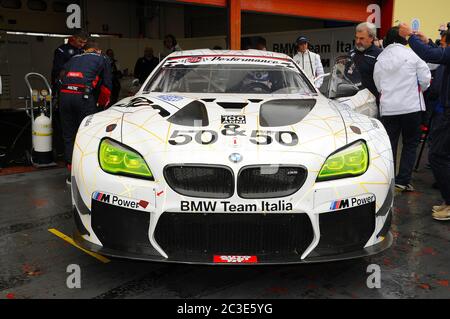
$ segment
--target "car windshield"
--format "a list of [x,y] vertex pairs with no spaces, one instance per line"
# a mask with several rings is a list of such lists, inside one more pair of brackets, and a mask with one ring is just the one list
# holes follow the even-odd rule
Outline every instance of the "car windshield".
[[231,93],[242,94],[246,93],[261,94],[311,94],[316,93],[300,72],[293,64],[287,63],[277,65],[247,64],[167,64],[161,68],[157,74],[147,86],[144,91],[167,93],[171,92],[182,93]]

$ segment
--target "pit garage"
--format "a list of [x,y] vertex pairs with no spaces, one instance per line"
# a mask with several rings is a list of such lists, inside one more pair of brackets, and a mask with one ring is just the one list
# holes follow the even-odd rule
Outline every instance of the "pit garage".
[[[370,20],[378,23],[380,39],[396,21],[403,1],[203,0],[165,1],[138,0],[60,1],[1,0],[0,5],[0,299],[417,299],[449,298],[449,223],[432,219],[432,207],[443,202],[427,160],[427,134],[425,130],[413,181],[416,191],[408,193],[394,192],[391,168],[393,161],[388,139],[382,140],[382,128],[374,117],[359,116],[347,106],[329,116],[328,111],[338,107],[328,98],[337,61],[353,49],[356,24]],[[66,182],[68,172],[64,158],[64,146],[53,121],[43,123],[45,131],[35,132],[40,120],[52,117],[55,107],[50,81],[54,52],[77,28],[87,31],[105,51],[112,48],[120,75],[119,101],[107,111],[85,119],[79,128],[69,186]],[[274,78],[281,67],[287,75],[298,69],[291,59],[296,53],[296,40],[300,35],[309,39],[310,51],[320,54],[326,77],[319,94],[311,83],[301,87],[304,98],[290,97],[287,90],[281,99],[265,98],[262,85],[235,88],[223,69],[242,73],[242,60],[247,63],[245,71],[257,68],[259,77]],[[364,170],[345,174],[336,182],[322,166],[349,146],[352,156],[366,157]],[[141,86],[135,78],[135,63],[150,46],[162,69]],[[171,55],[163,41],[171,33],[184,51]],[[120,156],[129,163],[127,174],[110,166]],[[183,94],[183,88],[208,86],[204,94]],[[268,53],[257,52],[252,46],[263,37]],[[295,166],[296,155],[288,146],[297,147],[303,159]],[[47,145],[42,163],[37,144]],[[163,84],[169,76],[184,85]],[[193,65],[199,67],[188,75],[175,71],[189,69]],[[143,159],[158,158],[159,164],[146,165]],[[129,171],[141,163],[148,171]],[[358,94],[350,103],[361,103]],[[281,178],[289,179],[290,189]],[[349,185],[344,179],[354,177]]]

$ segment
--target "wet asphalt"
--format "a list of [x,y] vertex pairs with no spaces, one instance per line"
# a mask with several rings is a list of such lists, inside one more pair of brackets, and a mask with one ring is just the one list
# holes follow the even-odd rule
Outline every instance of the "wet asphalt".
[[[424,169],[415,175],[414,183],[418,191],[414,193],[397,195],[392,229],[395,239],[393,247],[380,255],[349,261],[309,265],[257,267],[219,267],[163,264],[113,259],[106,264],[78,249],[48,231],[54,229],[71,236],[73,229],[69,188],[65,184],[65,169],[56,169],[23,174],[0,176],[0,299],[42,299],[79,298],[83,299],[146,298],[216,299],[337,298],[450,298],[449,276],[450,254],[449,249],[450,223],[434,221],[431,217],[431,207],[441,203],[439,192],[430,186],[433,182],[431,171]],[[69,289],[66,283],[69,275],[66,268],[70,265],[79,265],[81,272],[81,289]],[[367,287],[368,267],[374,264],[381,268],[381,289]]]

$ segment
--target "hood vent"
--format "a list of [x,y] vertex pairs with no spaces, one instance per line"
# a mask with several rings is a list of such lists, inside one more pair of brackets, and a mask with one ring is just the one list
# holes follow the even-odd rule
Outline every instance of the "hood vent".
[[317,102],[315,99],[300,99],[296,100],[273,100],[263,104],[260,109],[260,123],[261,127],[279,127],[293,125],[302,121],[313,109]]
[[249,105],[247,104],[249,103],[244,103],[226,102],[217,102],[218,105],[225,109],[242,109]]
[[167,120],[173,124],[184,126],[199,127],[204,127],[209,126],[209,120],[207,111],[205,105],[199,101],[193,101],[184,107]]

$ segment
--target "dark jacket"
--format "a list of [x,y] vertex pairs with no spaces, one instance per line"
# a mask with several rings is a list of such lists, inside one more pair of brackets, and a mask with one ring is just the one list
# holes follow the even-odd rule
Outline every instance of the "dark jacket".
[[441,79],[440,100],[445,109],[446,114],[450,117],[450,47],[445,48],[438,48],[434,47],[429,44],[425,44],[421,41],[419,37],[414,35],[409,38],[409,43],[411,47],[417,55],[427,63],[431,63],[440,64],[444,66],[443,74]]
[[74,56],[65,66],[66,73],[63,79],[62,88],[61,92],[66,93],[70,93],[64,91],[71,91],[67,87],[73,86],[75,87],[90,88],[101,106],[107,106],[109,103],[112,87],[112,74],[110,62],[108,58],[100,54],[93,52],[83,53],[84,54]]
[[64,68],[65,65],[73,56],[81,54],[83,50],[75,47],[68,43],[60,46],[55,50],[51,77],[52,85],[55,85],[59,78],[61,72]]
[[379,93],[374,82],[373,75],[375,65],[378,57],[382,50],[374,45],[362,52],[355,49],[350,52],[350,55],[356,66],[358,70],[361,75],[361,81],[363,86],[369,90],[372,94],[376,96],[378,102],[379,98]]
[[147,59],[146,57],[143,57],[138,59],[135,66],[134,73],[135,78],[138,78],[140,83],[143,84],[154,69],[158,66],[159,62],[159,61],[155,56],[151,59]]

